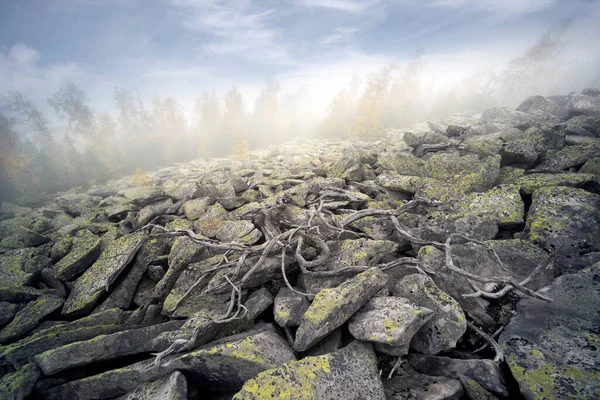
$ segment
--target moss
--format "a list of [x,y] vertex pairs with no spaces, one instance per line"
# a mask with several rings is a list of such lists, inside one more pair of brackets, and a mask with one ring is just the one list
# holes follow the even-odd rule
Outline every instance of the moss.
[[255,400],[280,399],[290,399],[307,400],[316,398],[315,387],[317,381],[326,379],[331,372],[331,363],[332,355],[328,354],[327,355],[312,357],[306,357],[304,360],[287,363],[278,368],[265,371],[260,373],[254,378],[246,382],[242,388],[243,389],[232,398],[236,400],[251,399]]
[[238,342],[232,343],[228,343],[216,346],[208,350],[207,353],[211,355],[217,355],[226,356],[249,361],[258,364],[264,364],[268,362],[265,359],[265,350],[258,346],[256,346],[252,337],[249,337]]

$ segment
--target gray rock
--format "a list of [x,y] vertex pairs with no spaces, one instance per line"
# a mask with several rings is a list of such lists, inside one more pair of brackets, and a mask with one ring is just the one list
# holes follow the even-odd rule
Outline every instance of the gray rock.
[[150,279],[157,283],[164,277],[166,272],[165,272],[164,268],[160,265],[150,265],[147,270],[148,276]]
[[246,200],[242,197],[237,197],[233,196],[235,197],[219,197],[217,198],[217,202],[223,206],[226,210],[231,211],[236,209],[242,206],[246,203]]
[[600,360],[598,345],[600,338],[598,331],[598,316],[600,312],[600,263],[579,273],[561,276],[549,287],[542,292],[553,300],[552,304],[527,297],[519,302],[516,314],[500,336],[499,342],[506,354],[506,360],[519,385],[522,394],[527,398],[595,398],[600,388],[598,377],[598,367]]
[[373,267],[334,288],[321,290],[315,297],[311,305],[304,314],[297,332],[293,348],[297,351],[303,351],[307,350],[345,322],[357,311],[378,291],[385,286],[388,277],[377,268]]
[[556,254],[555,264],[557,275],[575,271],[589,266],[581,256],[587,253],[600,251],[600,196],[580,189],[558,186],[538,189],[532,194],[532,204],[528,214],[525,231],[527,239]]
[[310,304],[306,297],[297,293],[293,292],[287,287],[282,287],[275,298],[274,303],[274,310],[273,310],[275,321],[280,327],[289,326],[299,326],[303,315],[310,305]]
[[304,354],[305,357],[310,356],[318,356],[323,355],[334,352],[339,349],[343,346],[343,337],[342,332],[343,328],[341,327],[336,329],[331,333],[306,352]]
[[394,295],[406,298],[415,304],[433,310],[433,315],[415,334],[410,344],[413,349],[425,354],[434,354],[455,348],[458,341],[466,332],[467,324],[465,315],[458,302],[437,287],[433,280],[424,274],[413,274],[405,277],[397,283],[394,289]]
[[154,291],[157,285],[157,284],[148,277],[144,275],[137,285],[134,293],[132,299],[133,304],[137,307],[142,307],[149,304],[154,298]]
[[128,394],[118,398],[117,400],[186,400],[188,391],[186,377],[181,373],[176,371],[167,377],[151,382],[142,385],[130,392]]
[[140,186],[136,187],[131,187],[118,191],[122,196],[136,206],[143,207],[157,201],[165,199],[167,197],[165,193],[160,189],[152,186]]
[[481,122],[486,123],[498,123],[511,125],[521,130],[539,126],[544,124],[560,122],[560,119],[555,116],[545,112],[538,110],[535,115],[528,113],[515,110],[505,107],[493,108],[482,113],[481,118]]
[[225,221],[221,228],[216,234],[216,238],[222,242],[232,242],[250,245],[255,244],[262,236],[261,231],[257,229],[251,221],[245,220],[238,220],[234,221]]
[[593,174],[583,173],[562,172],[560,173],[538,173],[526,175],[516,179],[514,183],[519,186],[521,191],[525,194],[531,194],[536,190],[543,187],[561,186],[578,187],[582,187],[588,184],[597,182],[597,178]]
[[40,370],[34,363],[30,363],[17,370],[16,372],[8,374],[2,377],[0,381],[0,394],[2,394],[2,400],[23,400],[29,396],[40,376]]
[[6,344],[14,341],[24,336],[37,326],[50,314],[58,309],[63,305],[64,299],[57,296],[49,295],[43,296],[29,303],[21,310],[17,313],[11,323],[0,331],[0,344]]
[[427,308],[417,306],[405,298],[395,297],[375,297],[370,300],[351,318],[348,326],[350,332],[356,339],[375,343],[375,349],[390,355],[398,356],[407,354],[413,335],[433,316],[433,311]]
[[169,197],[168,199],[155,202],[148,205],[142,208],[139,212],[137,218],[137,222],[139,226],[143,226],[151,221],[155,217],[167,213],[168,209],[174,205],[172,201]]
[[[467,213],[452,213],[432,212],[431,214],[421,217],[419,221],[418,228],[412,230],[413,234],[425,240],[441,242],[445,242],[450,235],[454,233],[460,234],[481,241],[492,239],[496,236],[498,232],[497,215],[485,216],[470,215]],[[456,242],[461,242],[462,238],[455,238]]]
[[21,227],[18,231],[14,232],[9,235],[4,236],[0,242],[0,247],[10,248],[14,249],[18,249],[28,247],[34,247],[39,246],[46,243],[50,241],[50,238],[47,237],[25,227]]
[[376,357],[369,344],[354,341],[346,347],[333,353],[320,356],[307,357],[299,361],[290,362],[279,367],[262,372],[244,384],[243,389],[232,398],[236,400],[266,398],[272,398],[349,399],[382,399],[386,398],[379,374],[376,367]]
[[600,178],[600,157],[594,157],[585,162],[585,163],[580,169],[577,173],[584,174],[591,174],[595,175],[597,179]]
[[6,325],[11,322],[17,312],[20,306],[17,304],[1,301],[0,304],[0,328]]
[[196,232],[198,232],[204,236],[211,238],[215,238],[224,225],[226,221],[230,219],[229,214],[218,202],[209,208],[199,219],[194,222],[194,228]]
[[89,312],[101,296],[116,279],[133,258],[146,239],[143,235],[138,234],[124,236],[110,244],[97,261],[89,268],[74,282],[72,290],[64,305],[62,313],[67,316],[81,315]]
[[166,375],[178,370],[196,380],[202,381],[216,391],[232,391],[239,390],[245,382],[263,371],[277,367],[287,362],[295,360],[295,356],[284,339],[275,332],[271,324],[248,333],[227,338],[195,349],[189,352],[166,357],[159,368],[148,368],[152,361],[145,361],[128,366],[70,382],[44,391],[43,395],[49,400],[62,400],[68,398],[76,398],[80,400],[97,399],[106,399],[123,395],[144,383]]
[[183,210],[186,218],[192,221],[199,219],[205,213],[208,206],[209,200],[208,198],[203,198],[199,199],[194,199],[186,201],[183,205]]
[[545,171],[558,171],[581,165],[590,159],[594,157],[600,156],[600,139],[595,139],[591,143],[567,146],[558,151],[549,151],[546,155],[544,161],[535,168],[536,170]]
[[260,289],[255,291],[249,296],[244,305],[248,311],[246,318],[253,320],[273,304],[274,299],[271,293],[264,287]]
[[524,100],[515,110],[531,114],[549,114],[553,115],[562,119],[567,117],[568,113],[569,113],[566,107],[562,107],[555,103],[553,101],[542,96],[531,96]]
[[429,375],[436,376],[442,376],[453,379],[457,379],[461,376],[465,376],[474,380],[484,387],[485,389],[503,396],[508,396],[503,377],[498,364],[492,360],[482,359],[453,359],[451,358],[411,353],[408,357],[409,362],[412,367],[419,372]]
[[596,137],[600,136],[600,116],[576,116],[567,121],[565,129],[565,133],[568,135],[578,135],[583,136]]
[[74,342],[87,340],[100,335],[112,333],[125,328],[125,313],[121,310],[109,310],[83,318],[73,322],[60,324],[35,332],[19,341],[0,348],[0,361],[19,366],[33,361],[35,355],[39,354],[52,348],[59,347]]
[[558,124],[554,126],[547,126],[540,128],[533,128],[526,131],[521,137],[508,141],[503,147],[501,151],[502,161],[502,165],[522,164],[530,167],[534,165],[543,154],[549,150],[559,150],[564,146],[565,140],[565,136],[564,132]]
[[101,240],[91,232],[84,229],[73,235],[71,244],[68,253],[61,258],[54,266],[58,278],[62,280],[70,280],[84,272],[88,268],[96,261],[100,254],[101,248]]
[[430,376],[416,372],[410,365],[404,363],[394,376],[389,380],[383,380],[383,384],[387,400],[458,400],[462,398],[464,392],[461,383],[455,379],[450,379],[439,376]]
[[164,332],[177,330],[183,325],[183,321],[173,321],[137,329],[127,330],[107,335],[102,335],[92,339],[77,342],[49,350],[36,356],[35,361],[45,375],[52,375],[67,369],[118,358],[130,355],[153,352],[159,352],[167,348],[171,344],[156,337]]
[[580,115],[595,116],[600,116],[600,97],[594,96],[584,95],[586,94],[571,93],[566,97],[567,107],[569,111],[572,116]]

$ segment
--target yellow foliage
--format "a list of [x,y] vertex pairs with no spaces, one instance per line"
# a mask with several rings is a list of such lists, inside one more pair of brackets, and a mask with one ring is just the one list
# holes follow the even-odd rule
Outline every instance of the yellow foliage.
[[0,148],[0,170],[4,172],[9,181],[19,190],[23,190],[27,184],[37,184],[37,178],[33,176],[28,168],[31,162],[31,160],[24,154],[19,152]]
[[233,149],[233,153],[232,157],[237,160],[242,161],[248,160],[249,158],[248,141],[246,140],[241,139],[236,142]]
[[153,179],[144,172],[143,172],[141,168],[137,168],[135,173],[134,176],[134,181],[137,186],[143,186],[150,185],[153,181]]

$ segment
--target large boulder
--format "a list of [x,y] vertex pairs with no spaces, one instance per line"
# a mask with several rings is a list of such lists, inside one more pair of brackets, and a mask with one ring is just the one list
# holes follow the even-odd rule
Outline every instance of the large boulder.
[[354,341],[346,347],[335,352],[319,356],[307,357],[299,361],[293,361],[274,369],[264,371],[244,384],[241,391],[232,398],[236,400],[275,399],[340,399],[386,399],[381,380],[376,365],[376,357],[369,344]]
[[53,295],[42,296],[26,305],[23,309],[17,312],[11,323],[0,331],[0,344],[6,344],[14,341],[24,336],[36,327],[49,315],[61,307],[64,303],[64,299]]
[[591,268],[580,272],[559,277],[543,294],[553,299],[552,304],[531,298],[524,298],[518,303],[517,312],[500,336],[499,341],[506,355],[506,360],[522,394],[527,398],[535,399],[582,398],[596,398],[600,390],[600,376],[597,369],[600,364],[598,320],[600,313],[600,264],[596,264]]

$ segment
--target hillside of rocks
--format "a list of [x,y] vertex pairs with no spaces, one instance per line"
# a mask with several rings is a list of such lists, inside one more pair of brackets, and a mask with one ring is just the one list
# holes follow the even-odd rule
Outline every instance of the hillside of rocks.
[[376,142],[305,140],[250,153],[247,158],[199,160],[154,171],[143,179],[133,176],[59,194],[41,208],[31,209],[3,202],[0,212],[0,399],[429,399],[594,399],[600,389],[600,89],[588,89],[564,96],[527,98],[517,109],[495,108],[480,114],[456,114],[445,119],[387,133],[385,138]]

